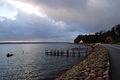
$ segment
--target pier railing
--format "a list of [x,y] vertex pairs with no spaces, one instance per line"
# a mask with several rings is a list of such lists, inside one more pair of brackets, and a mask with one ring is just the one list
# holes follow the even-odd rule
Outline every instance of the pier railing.
[[82,48],[78,47],[80,48],[75,48],[63,50],[51,49],[53,50],[45,50],[45,54],[47,55],[60,56],[73,56],[73,57],[77,55],[78,56],[80,57],[82,52],[83,53],[84,53],[86,57],[88,55],[89,49],[87,48]]

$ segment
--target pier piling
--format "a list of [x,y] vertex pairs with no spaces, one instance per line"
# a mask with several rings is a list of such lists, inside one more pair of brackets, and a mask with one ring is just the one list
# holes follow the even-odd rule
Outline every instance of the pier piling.
[[78,49],[78,57],[80,57],[80,46]]
[[63,52],[65,51],[61,50],[61,56],[63,56]]
[[53,50],[52,51],[51,49],[50,54],[53,55]]
[[67,56],[69,56],[69,49],[66,50]]
[[54,55],[56,55],[56,50],[54,50]]
[[84,52],[85,56],[87,56],[89,51],[87,47],[85,48],[81,48],[80,46],[76,49],[78,50],[70,49],[65,50],[67,51],[62,50],[58,50],[54,49],[53,51],[53,49],[49,51],[47,50],[45,50],[45,54],[48,55],[61,56],[65,55],[66,56],[72,56],[72,57],[76,56],[80,57],[82,52],[83,54]]
[[45,52],[48,56],[48,50],[45,50]]
[[88,49],[88,48],[86,48],[86,55],[87,57]]
[[73,49],[72,51],[72,57],[76,56],[75,55],[75,53]]
[[57,50],[57,56],[59,56],[59,50]]

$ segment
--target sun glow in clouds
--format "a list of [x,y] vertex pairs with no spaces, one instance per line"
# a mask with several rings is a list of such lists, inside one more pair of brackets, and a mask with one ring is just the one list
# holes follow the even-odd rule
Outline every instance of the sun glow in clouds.
[[38,8],[33,6],[30,4],[29,4],[22,2],[14,0],[7,0],[7,2],[13,5],[22,11],[29,14],[34,14],[41,17],[47,17],[47,16],[42,9],[39,8],[39,11]]
[[30,4],[16,0],[7,0],[8,3],[14,6],[24,12],[30,14],[34,14],[41,17],[45,18],[49,21],[54,24],[58,27],[64,28],[65,25],[66,24],[61,21],[56,21],[52,19],[51,19],[47,16],[42,8],[42,6],[41,8],[39,4],[39,8],[34,6],[31,4]]

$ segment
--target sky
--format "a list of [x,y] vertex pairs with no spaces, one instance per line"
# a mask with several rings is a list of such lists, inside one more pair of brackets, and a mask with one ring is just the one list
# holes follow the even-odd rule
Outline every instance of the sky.
[[39,41],[43,42],[45,41],[49,42],[54,41],[60,42],[65,41],[72,41],[80,34],[89,34],[97,32],[101,30],[107,30],[116,25],[120,23],[120,7],[119,9],[120,0],[0,0],[0,41]]

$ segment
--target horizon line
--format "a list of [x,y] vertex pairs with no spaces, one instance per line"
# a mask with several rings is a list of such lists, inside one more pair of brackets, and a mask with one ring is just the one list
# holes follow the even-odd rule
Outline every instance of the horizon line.
[[31,42],[72,42],[70,41],[0,41],[0,43],[18,43]]

